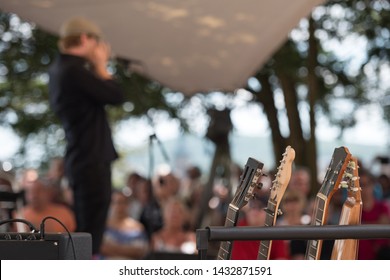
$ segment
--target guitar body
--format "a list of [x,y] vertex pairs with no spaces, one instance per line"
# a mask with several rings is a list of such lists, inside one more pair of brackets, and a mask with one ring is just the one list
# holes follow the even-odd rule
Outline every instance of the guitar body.
[[[228,208],[226,217],[225,222],[225,227],[232,227],[236,226],[238,219],[239,214],[239,210],[252,198],[254,188],[260,188],[261,186],[260,179],[263,174],[262,171],[263,165],[264,164],[252,158],[248,158],[248,160],[245,166],[242,174],[240,178],[240,182],[233,199]],[[218,260],[229,260],[231,256],[232,246],[232,241],[224,241],[221,242],[217,257]]]
[[[311,225],[316,226],[321,226],[325,224],[327,220],[329,208],[329,204],[331,199],[333,195],[340,187],[341,182],[343,178],[343,175],[351,158],[351,155],[349,151],[346,147],[340,147],[335,149],[324,179],[320,189],[316,196],[313,215]],[[305,257],[305,259],[310,260],[319,260],[323,243],[323,240],[309,240],[307,246]]]
[[[284,194],[291,177],[292,167],[293,160],[295,159],[295,150],[289,146],[287,146],[280,165],[279,165],[277,174],[272,186],[271,191],[267,205],[266,211],[266,215],[265,226],[274,226],[276,222],[279,211],[280,213],[279,206]],[[272,244],[272,240],[261,240],[257,260],[269,260]]]
[[[362,208],[361,191],[358,174],[358,163],[356,158],[352,157],[352,159],[347,168],[345,172],[347,174],[346,179],[344,185],[342,182],[342,187],[347,188],[348,194],[346,200],[343,205],[341,214],[339,222],[339,225],[357,225],[361,223]],[[332,252],[331,259],[334,260],[356,260],[358,255],[358,250],[359,240],[355,239],[343,239],[339,240],[335,240]]]

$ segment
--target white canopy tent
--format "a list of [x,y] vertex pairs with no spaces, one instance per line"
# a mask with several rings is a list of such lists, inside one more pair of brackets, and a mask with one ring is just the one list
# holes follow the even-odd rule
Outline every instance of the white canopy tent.
[[298,23],[300,19],[308,15],[314,7],[321,4],[325,0],[238,0],[158,0],[44,0],[8,0],[1,2],[0,7],[2,11],[15,13],[24,20],[33,22],[43,29],[53,33],[57,32],[62,22],[70,17],[81,15],[90,18],[100,25],[115,54],[133,61],[134,70],[172,89],[189,95],[199,92],[209,92],[214,90],[232,91],[245,85],[249,77],[261,67],[286,38],[288,34]]

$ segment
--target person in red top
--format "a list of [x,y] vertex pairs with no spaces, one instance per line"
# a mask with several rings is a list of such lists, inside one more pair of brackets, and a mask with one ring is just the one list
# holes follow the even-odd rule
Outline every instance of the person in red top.
[[[265,206],[266,206],[264,200],[260,199],[252,199],[243,209],[244,215],[237,224],[237,226],[264,226],[266,214],[264,210]],[[233,243],[231,258],[233,260],[256,260],[258,255],[259,246],[261,241],[257,240],[235,240]],[[270,255],[270,260],[282,260],[289,259],[289,253],[288,244],[283,240],[273,240]]]
[[[378,200],[374,195],[375,179],[373,175],[366,169],[362,168],[359,172],[361,191],[363,206],[361,220],[361,224],[390,224],[390,211],[386,203],[382,200]],[[368,239],[366,240],[359,240],[359,246],[358,259],[364,260],[389,259],[390,251],[390,243],[389,239]]]

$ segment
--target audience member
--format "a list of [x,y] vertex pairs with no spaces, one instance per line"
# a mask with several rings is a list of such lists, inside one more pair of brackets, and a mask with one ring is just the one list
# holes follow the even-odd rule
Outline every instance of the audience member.
[[[14,192],[13,188],[14,176],[9,173],[10,172],[3,171],[0,166],[0,221],[6,220],[12,218],[12,212],[16,207],[16,201],[18,197],[18,194]],[[0,227],[0,232],[6,232],[11,230],[11,224],[5,224]]]
[[129,210],[131,202],[130,196],[125,194],[123,191],[113,191],[109,214],[101,248],[101,254],[104,259],[142,259],[148,251],[148,241],[145,230],[142,224],[138,221],[129,216]]
[[152,182],[154,196],[158,199],[160,203],[164,203],[166,201],[171,197],[177,195],[181,186],[180,180],[173,172],[169,167],[162,166],[157,172]]
[[142,178],[136,185],[133,202],[137,205],[133,206],[130,211],[132,217],[140,221],[144,216],[146,209],[156,200],[153,195],[152,187],[152,183],[151,180],[143,177]]
[[[293,226],[302,225],[306,225],[310,224],[311,217],[304,212],[307,206],[307,199],[301,191],[294,189],[288,189],[285,193],[282,200],[280,207],[283,214],[279,217],[277,221],[277,225],[281,225],[285,226],[289,225]],[[285,241],[288,242],[290,259],[299,260],[303,260],[305,257],[307,240],[294,240]]]
[[131,194],[131,201],[129,209],[129,213],[132,218],[139,220],[141,216],[143,210],[148,203],[152,197],[151,182],[147,179],[136,172],[132,172],[127,176],[126,186],[129,191],[129,194]]
[[52,189],[53,187],[49,179],[43,178],[38,178],[33,181],[27,182],[25,186],[25,193],[26,205],[20,209],[16,210],[14,217],[24,219],[32,223],[35,227],[39,228],[40,224],[42,223],[43,219],[49,216],[56,218],[66,227],[66,229],[59,223],[55,220],[49,219],[45,222],[45,232],[65,232],[67,230],[71,232],[75,231],[76,225],[74,214],[69,208],[63,205],[53,202],[52,198],[53,194]]
[[381,186],[383,193],[383,198],[386,199],[390,204],[390,177],[387,175],[383,173],[378,176],[378,182]]
[[310,194],[310,185],[311,181],[310,174],[309,170],[305,167],[299,166],[295,168],[294,168],[292,172],[288,188],[290,189],[294,189],[298,190],[306,196],[306,198],[309,198]]
[[186,169],[186,176],[183,178],[181,186],[179,190],[179,194],[180,196],[186,204],[189,210],[190,214],[190,225],[189,225],[191,229],[196,229],[197,225],[196,226],[198,216],[200,211],[199,207],[201,203],[201,199],[203,190],[202,174],[200,168],[196,166],[192,166]]
[[163,224],[162,215],[161,209],[166,202],[170,198],[177,195],[180,187],[180,181],[173,173],[170,168],[166,166],[163,166],[157,170],[156,174],[152,180],[152,194],[151,198],[144,208],[141,214],[140,221],[144,226],[147,233],[149,239],[153,233],[161,228]]
[[142,176],[136,172],[132,172],[128,174],[126,180],[126,186],[130,191],[131,195],[134,195],[137,183],[142,179]]
[[[363,206],[361,221],[362,224],[390,224],[390,210],[385,202],[376,198],[374,193],[375,183],[375,178],[367,169],[361,168],[359,170],[360,183]],[[381,258],[386,255],[389,257],[390,253],[390,244],[388,239],[368,239],[359,241],[359,249],[358,258],[362,260],[373,260]]]
[[163,225],[161,229],[151,235],[151,249],[152,253],[173,253],[194,254],[196,251],[196,236],[194,231],[189,231],[185,229],[185,226],[188,222],[188,212],[184,203],[178,197],[171,197],[163,204],[162,209]]
[[30,184],[37,179],[38,179],[39,173],[38,175],[38,170],[33,168],[27,168],[22,170],[21,170],[19,175],[18,176],[17,184],[15,186],[16,190],[19,191],[24,191],[26,186]]

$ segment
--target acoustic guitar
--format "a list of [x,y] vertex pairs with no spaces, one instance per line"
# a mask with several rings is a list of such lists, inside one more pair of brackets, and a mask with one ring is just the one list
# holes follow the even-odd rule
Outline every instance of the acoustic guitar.
[[[334,150],[332,158],[319,191],[317,192],[312,218],[311,225],[316,226],[321,226],[325,224],[327,220],[330,200],[335,192],[339,189],[342,178],[343,180],[343,175],[351,158],[351,155],[349,151],[346,147],[339,147]],[[310,260],[319,260],[320,258],[323,240],[309,240],[307,246],[306,250],[305,259]]]
[[[347,188],[347,197],[343,205],[339,222],[339,225],[357,225],[361,223],[362,207],[361,190],[359,181],[358,170],[358,160],[353,156],[344,173],[344,178],[341,183],[340,188]],[[334,260],[356,260],[358,255],[358,250],[359,240],[355,239],[343,239],[339,240],[335,240],[332,252],[331,259]]]
[[[283,155],[283,158],[280,162],[276,176],[272,186],[270,190],[270,194],[265,212],[266,212],[265,226],[274,226],[276,222],[278,215],[282,214],[279,206],[291,177],[292,168],[292,164],[295,158],[295,150],[288,145]],[[257,259],[262,260],[269,260],[272,244],[272,240],[261,240]]]
[[[247,162],[241,175],[239,185],[236,191],[233,199],[229,205],[225,221],[225,227],[232,227],[236,226],[238,220],[239,214],[239,210],[248,203],[249,199],[253,198],[253,192],[255,188],[260,188],[261,186],[260,179],[263,174],[262,171],[263,163],[256,160],[250,157]],[[229,260],[231,256],[232,245],[232,241],[223,241],[220,245],[219,251],[217,257],[218,260]]]

